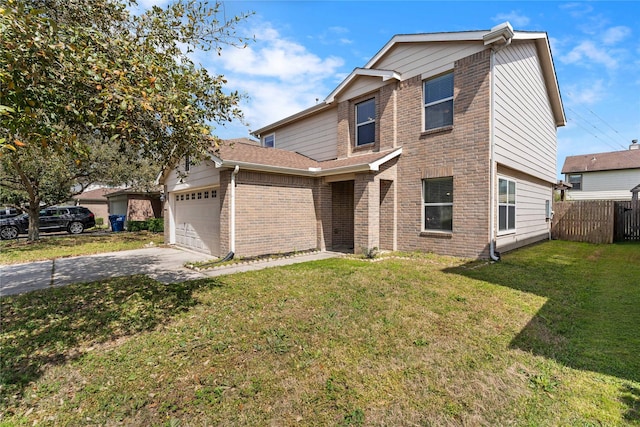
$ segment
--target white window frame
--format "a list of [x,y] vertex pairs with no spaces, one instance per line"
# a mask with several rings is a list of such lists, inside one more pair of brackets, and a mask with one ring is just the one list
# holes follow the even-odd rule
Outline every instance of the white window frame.
[[[448,176],[446,177],[441,177],[425,178],[421,180],[421,197],[422,201],[421,228],[422,232],[429,233],[440,233],[449,234],[453,233],[453,194],[451,202],[427,202],[425,199],[425,182],[429,180],[442,179],[451,179],[452,187],[453,192],[454,183],[453,176]],[[452,224],[450,230],[434,229],[430,229],[426,228],[425,219],[425,208],[429,206],[451,206],[452,214]]]
[[[423,81],[422,91],[423,95],[423,114],[422,127],[425,132],[446,127],[453,125],[453,113],[452,115],[452,119],[450,124],[444,124],[446,125],[431,128],[427,128],[427,108],[446,102],[454,100],[453,91],[451,96],[427,103],[426,89],[426,85],[430,82],[434,80],[450,74],[451,74],[453,78],[453,70],[450,71],[424,80]],[[452,110],[453,108],[453,102],[452,103]]]
[[[567,174],[567,182],[572,185],[571,191],[584,191],[582,190],[583,184],[583,174],[575,173],[570,173],[572,174]],[[580,177],[578,182],[579,186],[577,189],[575,186],[576,183],[571,180],[572,177]]]
[[[517,196],[518,192],[517,187],[517,181],[512,178],[498,176],[498,188],[497,192],[498,196],[498,210],[497,214],[498,216],[497,222],[498,228],[498,235],[512,234],[516,232],[517,226]],[[500,202],[500,181],[507,181],[507,187],[506,202]],[[505,207],[506,216],[506,228],[502,229],[500,227],[500,207]],[[513,203],[509,202],[509,183],[513,183],[514,192]],[[509,207],[513,207],[513,228],[509,228]]]
[[[270,133],[272,134],[265,135],[263,138],[263,147],[271,148],[275,148],[276,146],[276,142],[275,133]],[[271,139],[272,141],[271,145],[267,145],[267,139]]]
[[[358,107],[364,104],[372,102],[374,105],[374,113],[377,113],[376,108],[375,102],[375,98],[371,98],[364,101],[356,103],[355,106],[355,143],[356,147],[372,144],[374,144],[376,139],[375,125],[376,119],[374,114],[374,118],[368,117],[369,120],[359,123],[358,118]],[[372,124],[373,122],[374,128],[374,140],[369,142],[360,143],[358,139],[359,132],[358,131],[359,127]]]

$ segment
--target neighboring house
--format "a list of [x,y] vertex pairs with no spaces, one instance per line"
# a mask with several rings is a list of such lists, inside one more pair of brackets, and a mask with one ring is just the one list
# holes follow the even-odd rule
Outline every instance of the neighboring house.
[[566,122],[546,32],[515,32],[507,22],[487,31],[402,35],[395,36],[362,68],[355,69],[326,99],[315,106],[253,132],[261,144],[238,140],[225,144],[199,165],[180,164],[164,171],[159,178],[165,190],[165,241],[220,256],[232,251],[242,256],[312,249],[345,249],[357,252],[375,247],[388,250],[423,251],[474,258],[496,257],[498,252],[549,238],[551,203],[556,174],[556,130]]
[[98,188],[90,190],[86,190],[80,194],[76,195],[72,197],[74,205],[83,206],[91,210],[94,214],[96,218],[103,218],[104,224],[108,224],[109,208],[108,201],[105,195],[114,191],[114,188]]
[[143,221],[152,218],[160,218],[163,214],[161,195],[159,191],[139,191],[132,189],[120,189],[105,195],[109,203],[109,215],[125,215],[127,221]]
[[573,186],[566,193],[566,200],[631,200],[633,188],[640,184],[640,146],[635,139],[630,146],[629,150],[573,156],[568,156],[565,160],[561,173],[565,175],[565,180]]

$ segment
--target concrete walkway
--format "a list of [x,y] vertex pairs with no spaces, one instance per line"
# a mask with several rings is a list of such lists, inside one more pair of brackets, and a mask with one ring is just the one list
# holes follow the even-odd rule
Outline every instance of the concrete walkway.
[[207,255],[175,248],[161,247],[150,248],[60,259],[22,264],[0,266],[0,296],[17,294],[54,286],[63,286],[74,283],[90,282],[115,277],[144,274],[163,283],[171,283],[200,278],[213,277],[223,275],[336,257],[344,254],[333,252],[319,252],[287,258],[232,265],[215,269],[197,271],[183,267],[185,263],[212,260],[216,258]]

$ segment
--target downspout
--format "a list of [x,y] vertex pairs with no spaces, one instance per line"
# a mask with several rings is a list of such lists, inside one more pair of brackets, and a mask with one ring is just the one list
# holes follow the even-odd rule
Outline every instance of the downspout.
[[500,261],[500,253],[495,250],[496,246],[495,214],[496,198],[496,181],[497,169],[495,159],[495,70],[495,54],[510,45],[513,38],[509,37],[504,45],[497,47],[492,44],[490,59],[490,100],[491,104],[490,111],[490,184],[490,223],[489,238],[490,242],[489,255],[493,261]]
[[235,197],[236,189],[235,191],[236,183],[236,176],[239,171],[239,167],[237,164],[231,174],[231,183],[230,206],[230,252],[235,254]]

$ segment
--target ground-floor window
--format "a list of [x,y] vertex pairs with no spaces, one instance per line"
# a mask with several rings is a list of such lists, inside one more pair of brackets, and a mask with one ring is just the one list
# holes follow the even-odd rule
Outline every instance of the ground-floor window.
[[423,188],[423,229],[426,231],[452,231],[453,205],[453,177],[440,177],[438,178],[430,178],[422,180]]
[[501,232],[515,231],[516,225],[515,217],[516,215],[516,182],[506,178],[499,178],[498,217],[498,230]]

